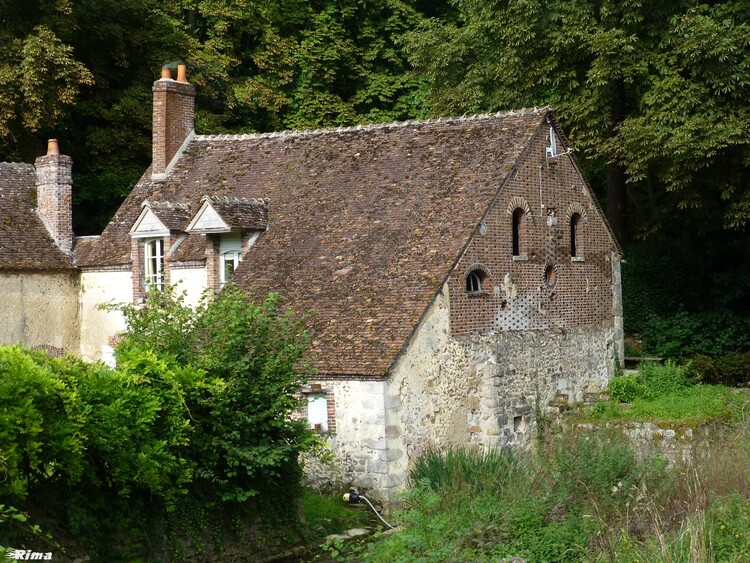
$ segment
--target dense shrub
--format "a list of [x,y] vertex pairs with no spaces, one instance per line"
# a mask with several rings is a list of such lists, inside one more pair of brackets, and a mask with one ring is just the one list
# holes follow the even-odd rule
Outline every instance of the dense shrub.
[[690,312],[684,309],[663,315],[657,314],[648,314],[641,326],[641,336],[644,348],[650,353],[669,358],[682,358],[699,354],[720,355],[750,349],[750,317],[742,316],[731,310],[720,309],[704,312]]
[[676,365],[673,361],[668,361],[664,365],[647,362],[642,364],[638,374],[633,374],[616,376],[610,383],[610,392],[612,400],[619,402],[633,402],[637,399],[643,399],[652,400],[665,395],[679,391],[688,387],[692,384],[687,367]]
[[[124,306],[129,329],[117,347],[117,370],[71,358],[53,359],[15,347],[0,347],[0,474],[0,505],[11,506],[22,515],[0,509],[0,522],[19,524],[30,516],[63,543],[98,560],[126,560],[164,557],[165,539],[170,538],[177,550],[180,537],[192,536],[194,542],[211,531],[215,539],[230,536],[241,520],[255,520],[260,512],[268,519],[293,521],[296,508],[286,500],[298,490],[300,473],[297,456],[314,440],[301,424],[291,421],[297,403],[294,394],[303,380],[294,369],[302,365],[307,340],[301,322],[282,310],[277,295],[255,305],[233,287],[193,312],[169,292],[150,294],[145,306]],[[0,545],[37,547],[38,533],[26,525],[0,527]]]
[[644,387],[640,379],[637,375],[630,374],[628,375],[620,375],[613,378],[610,383],[610,395],[612,400],[621,403],[630,403],[643,396],[645,392]]

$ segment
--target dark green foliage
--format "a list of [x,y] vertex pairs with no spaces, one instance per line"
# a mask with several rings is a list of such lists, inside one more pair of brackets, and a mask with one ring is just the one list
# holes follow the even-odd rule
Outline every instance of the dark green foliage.
[[689,373],[694,380],[710,384],[717,384],[735,386],[750,386],[750,354],[733,353],[714,358],[703,355],[696,356],[691,359],[689,365]]
[[[16,508],[53,534],[59,542],[99,560],[127,560],[164,557],[190,536],[192,542],[226,542],[240,532],[243,523],[262,515],[269,524],[296,522],[295,506],[287,500],[299,487],[300,470],[296,458],[314,439],[290,417],[297,404],[294,393],[303,380],[294,369],[304,366],[303,355],[307,341],[301,322],[281,309],[278,295],[256,305],[233,286],[194,312],[169,292],[151,292],[144,307],[124,306],[128,330],[117,348],[118,370],[72,358],[54,359],[18,348],[0,347],[0,471],[5,477],[0,484],[0,504]],[[28,526],[0,527],[0,545],[21,545],[30,542]],[[19,521],[6,511],[0,511],[0,520]]]
[[626,332],[639,336],[642,343],[641,354],[678,358],[690,357],[699,354],[713,356],[750,350],[750,317],[748,313],[748,279],[750,275],[746,241],[740,237],[733,240],[721,234],[699,240],[685,234],[683,242],[677,239],[670,243],[639,242],[628,245],[625,249],[627,261],[622,267],[624,321]]
[[676,358],[689,357],[696,354],[726,354],[738,350],[746,350],[750,348],[750,317],[742,316],[731,310],[719,309],[700,313],[690,313],[684,310],[679,310],[668,316],[650,315],[643,325],[642,337],[644,346],[649,352],[665,357]]

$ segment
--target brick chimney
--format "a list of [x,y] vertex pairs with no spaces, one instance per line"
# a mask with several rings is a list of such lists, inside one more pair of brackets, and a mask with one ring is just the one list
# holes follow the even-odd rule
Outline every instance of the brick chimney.
[[196,92],[194,86],[186,81],[186,65],[179,65],[177,81],[171,78],[171,70],[165,66],[162,70],[161,78],[153,83],[153,129],[152,152],[152,178],[159,179],[166,177],[170,163],[194,128],[194,103]]
[[72,251],[73,239],[72,216],[72,157],[60,154],[57,139],[49,139],[48,144],[47,154],[37,158],[35,162],[37,195],[37,211],[49,233],[59,248],[68,254]]

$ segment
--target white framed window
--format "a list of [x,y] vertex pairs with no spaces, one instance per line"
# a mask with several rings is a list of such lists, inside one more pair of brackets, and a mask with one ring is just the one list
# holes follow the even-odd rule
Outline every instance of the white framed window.
[[144,254],[145,261],[144,274],[144,284],[147,289],[153,289],[161,290],[164,285],[164,242],[163,238],[145,239],[144,244],[145,251]]
[[241,239],[240,233],[231,233],[220,236],[219,250],[220,257],[219,270],[220,283],[223,287],[229,280],[238,266],[240,261]]
[[326,394],[312,394],[307,396],[307,416],[309,427],[315,430],[324,432],[328,431],[328,406]]

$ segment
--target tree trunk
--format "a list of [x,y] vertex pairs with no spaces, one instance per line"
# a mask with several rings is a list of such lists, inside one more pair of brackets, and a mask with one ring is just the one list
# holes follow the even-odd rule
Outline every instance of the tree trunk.
[[[627,240],[627,208],[626,175],[624,166],[615,162],[609,162],[606,168],[606,191],[607,201],[606,214],[616,238],[622,243]],[[611,104],[610,125],[608,134],[610,138],[614,137],[618,126],[625,118],[626,111],[625,107],[626,101],[625,84],[620,80],[614,83],[611,88],[612,99]]]
[[616,163],[608,163],[606,170],[606,189],[607,205],[606,212],[607,218],[617,239],[622,243],[626,241],[627,237],[627,213],[626,180],[625,170],[623,166]]

